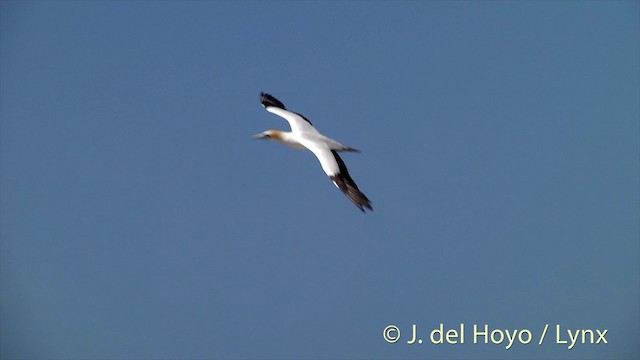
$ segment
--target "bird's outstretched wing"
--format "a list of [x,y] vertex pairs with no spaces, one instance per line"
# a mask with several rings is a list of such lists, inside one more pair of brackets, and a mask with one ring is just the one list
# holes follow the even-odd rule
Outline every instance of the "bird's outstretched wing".
[[324,171],[330,178],[335,185],[362,211],[366,208],[371,211],[373,210],[370,202],[366,195],[360,191],[357,185],[350,175],[344,162],[335,150],[331,150],[328,146],[316,143],[306,141],[302,141],[303,145],[313,152],[318,159]]
[[318,131],[314,128],[309,120],[300,114],[298,113],[287,110],[283,103],[271,95],[263,92],[261,94],[261,103],[265,108],[266,110],[287,120],[290,125],[292,132],[297,133],[318,133]]

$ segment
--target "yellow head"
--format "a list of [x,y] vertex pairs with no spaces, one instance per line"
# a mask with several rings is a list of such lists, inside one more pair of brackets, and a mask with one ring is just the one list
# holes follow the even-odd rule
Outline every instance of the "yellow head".
[[255,139],[266,139],[278,141],[282,141],[283,139],[282,132],[278,130],[266,130],[259,134],[258,134],[251,136]]

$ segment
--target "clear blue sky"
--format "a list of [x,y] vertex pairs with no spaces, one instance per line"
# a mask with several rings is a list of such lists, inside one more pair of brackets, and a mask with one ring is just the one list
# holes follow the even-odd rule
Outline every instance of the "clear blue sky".
[[[5,359],[289,359],[534,358],[543,359],[634,358],[640,351],[640,4],[632,1],[494,2],[299,2],[1,1],[0,6],[0,358]],[[343,155],[354,179],[373,202],[374,212],[362,214],[329,182],[313,155],[249,137],[266,129],[288,129],[286,122],[261,108],[259,91],[271,92],[291,109],[307,116],[322,132],[363,152]],[[473,324],[506,330],[530,330],[531,344],[473,344]],[[607,329],[607,344],[556,344],[556,324],[565,330]],[[433,346],[427,334],[442,322],[446,329],[466,325],[465,344]],[[401,340],[391,345],[382,338],[387,325],[400,327]],[[423,345],[409,345],[412,324],[416,323]],[[546,323],[551,327],[542,345],[537,344]]]

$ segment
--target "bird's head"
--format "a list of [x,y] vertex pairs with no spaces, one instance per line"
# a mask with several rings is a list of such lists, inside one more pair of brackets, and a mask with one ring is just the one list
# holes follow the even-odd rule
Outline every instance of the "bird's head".
[[267,130],[252,136],[252,138],[257,139],[279,140],[283,139],[282,138],[281,131],[275,130]]

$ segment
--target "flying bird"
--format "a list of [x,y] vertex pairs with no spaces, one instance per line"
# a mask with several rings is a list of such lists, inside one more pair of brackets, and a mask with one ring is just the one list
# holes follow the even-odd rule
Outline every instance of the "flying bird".
[[322,168],[332,181],[336,187],[342,191],[363,213],[365,209],[373,210],[369,199],[361,192],[349,173],[344,162],[337,152],[360,152],[356,149],[342,144],[321,134],[311,123],[307,118],[300,114],[286,109],[285,105],[270,94],[261,92],[261,103],[266,110],[287,120],[291,128],[291,133],[277,130],[267,130],[253,136],[254,139],[266,139],[278,142],[300,150],[309,150],[318,158]]

